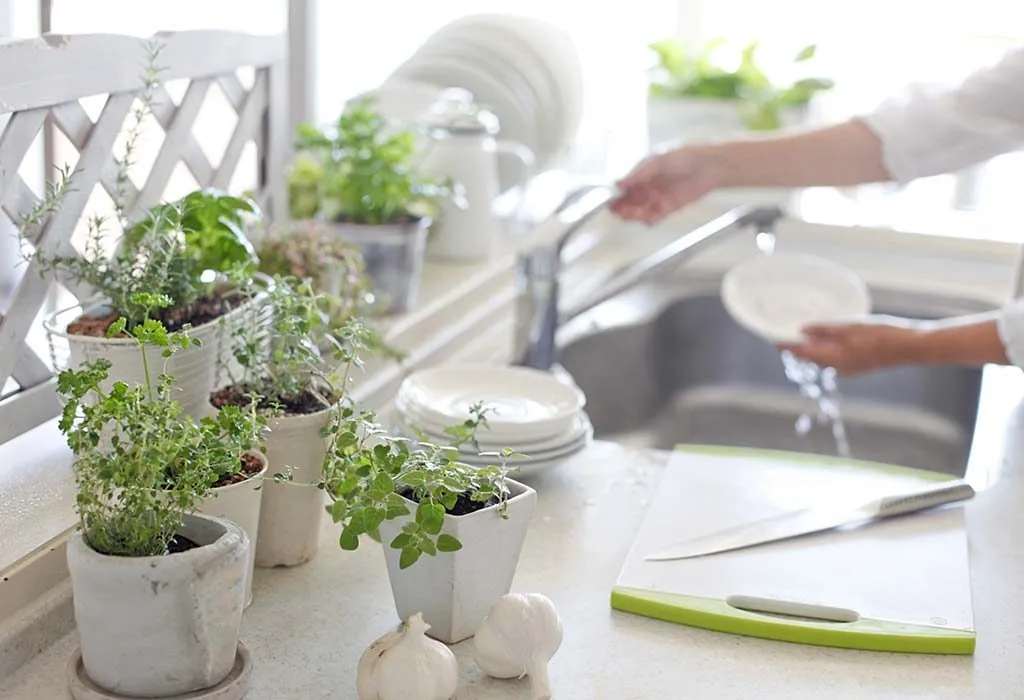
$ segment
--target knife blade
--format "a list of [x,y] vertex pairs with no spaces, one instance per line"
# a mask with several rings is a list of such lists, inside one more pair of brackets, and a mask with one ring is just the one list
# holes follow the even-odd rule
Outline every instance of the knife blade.
[[851,507],[822,506],[805,509],[738,526],[682,542],[667,549],[646,555],[645,561],[663,561],[693,558],[750,547],[832,529],[849,524],[870,522],[970,499],[975,495],[975,490],[963,480],[949,480],[913,491],[879,498]]

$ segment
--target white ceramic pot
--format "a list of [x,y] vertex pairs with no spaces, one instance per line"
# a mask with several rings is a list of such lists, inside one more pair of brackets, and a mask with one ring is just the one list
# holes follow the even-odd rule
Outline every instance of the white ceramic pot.
[[226,520],[187,514],[181,533],[201,546],[185,552],[157,557],[118,557],[99,554],[87,545],[80,531],[73,534],[67,549],[75,615],[85,672],[96,685],[117,696],[158,698],[186,694],[218,685],[231,671],[236,659],[239,628],[243,611],[249,539],[242,528]]
[[[509,592],[530,521],[536,508],[537,494],[533,489],[521,483],[509,480],[511,496],[507,504],[508,519],[503,519],[496,505],[464,516],[446,516],[443,532],[452,535],[462,543],[462,549],[456,552],[422,556],[415,564],[404,570],[399,567],[400,551],[389,547],[390,543],[412,516],[406,516],[385,522],[379,527],[398,617],[403,620],[419,611],[430,626],[429,635],[447,644],[453,644],[471,637],[496,600]],[[416,504],[408,501],[410,511],[415,512]]]
[[[151,385],[155,387],[160,374],[165,373],[173,377],[178,401],[186,414],[198,419],[210,413],[208,397],[215,387],[220,366],[233,360],[231,349],[233,329],[253,318],[255,302],[249,301],[225,315],[191,330],[189,335],[201,341],[201,346],[179,351],[169,358],[162,358],[162,347],[147,347],[146,354]],[[66,352],[68,356],[67,367],[76,368],[89,361],[105,359],[111,363],[108,379],[104,385],[107,389],[116,381],[123,381],[129,384],[145,384],[146,375],[141,353],[133,339],[84,336],[66,333],[68,324],[84,313],[80,306],[50,315],[45,324],[55,360]],[[84,311],[94,312],[95,307]]]
[[[731,100],[648,97],[647,112],[649,147],[653,151],[676,145],[690,143],[714,141],[739,136],[759,133],[750,130],[744,122],[737,102]],[[782,112],[782,125],[786,128],[799,125],[806,120],[807,109],[789,109]]]
[[252,582],[259,528],[264,478],[268,469],[268,461],[265,455],[257,451],[251,453],[261,461],[263,468],[260,472],[243,481],[215,488],[212,493],[200,502],[195,510],[200,514],[226,519],[240,526],[247,534],[250,544],[248,555],[247,578],[245,588],[245,607],[252,603]]
[[[330,422],[331,410],[327,409],[318,413],[300,416],[288,416],[271,419],[266,440],[266,452],[269,463],[267,477],[263,483],[259,528],[260,536],[256,546],[255,565],[263,568],[298,566],[315,558],[319,548],[320,534],[326,512],[326,494],[314,485],[319,480],[326,451],[326,440],[319,434]],[[281,483],[274,481],[273,475],[290,469],[292,476],[291,482]]]

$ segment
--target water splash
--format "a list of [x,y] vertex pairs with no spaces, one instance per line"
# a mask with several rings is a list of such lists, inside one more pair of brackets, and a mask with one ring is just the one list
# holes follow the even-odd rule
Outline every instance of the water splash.
[[803,413],[797,420],[795,426],[798,435],[807,435],[815,423],[822,425],[830,425],[835,442],[837,455],[846,458],[851,457],[851,451],[840,406],[840,397],[836,382],[836,371],[832,368],[822,368],[812,362],[798,358],[789,351],[782,351],[781,357],[787,378],[799,387],[801,395],[815,402],[817,407],[817,416]]

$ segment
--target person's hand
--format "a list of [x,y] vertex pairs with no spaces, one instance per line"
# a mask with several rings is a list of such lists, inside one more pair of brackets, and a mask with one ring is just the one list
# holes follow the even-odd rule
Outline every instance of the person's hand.
[[856,374],[913,362],[915,345],[920,336],[919,331],[911,325],[887,322],[840,325],[814,325],[803,329],[806,340],[802,343],[781,345],[780,349],[789,351],[800,358],[811,361],[822,367],[832,367],[840,374]]
[[616,183],[622,195],[609,207],[617,216],[628,221],[639,221],[650,225],[658,222],[675,211],[697,200],[723,184],[725,175],[725,169],[719,158],[697,148],[683,148],[651,156],[640,163],[625,177]]

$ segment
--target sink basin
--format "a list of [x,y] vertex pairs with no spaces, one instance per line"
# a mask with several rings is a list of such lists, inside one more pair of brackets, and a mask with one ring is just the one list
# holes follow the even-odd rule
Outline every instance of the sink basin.
[[[777,348],[741,328],[732,320],[719,299],[717,278],[677,285],[666,284],[638,287],[591,310],[565,326],[560,342],[560,362],[587,395],[587,408],[598,438],[644,447],[667,449],[686,443],[762,448],[828,455],[838,454],[830,425],[816,424],[803,436],[794,429],[797,419],[807,411],[816,416],[816,408],[786,377]],[[975,368],[912,366],[838,379],[842,410],[852,458],[907,466],[964,476],[978,412],[984,370]],[[987,308],[969,302],[873,290],[875,312],[925,319],[979,312]]]

